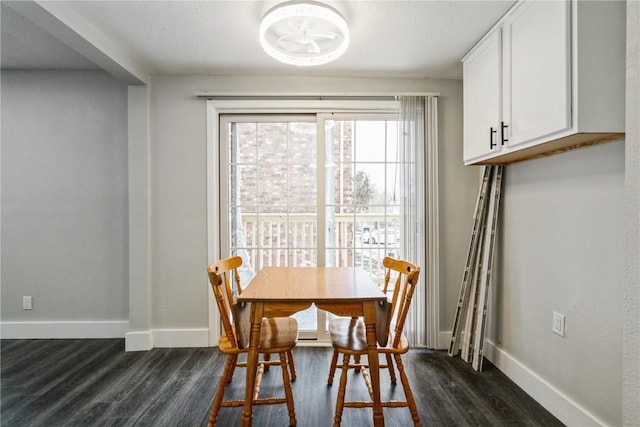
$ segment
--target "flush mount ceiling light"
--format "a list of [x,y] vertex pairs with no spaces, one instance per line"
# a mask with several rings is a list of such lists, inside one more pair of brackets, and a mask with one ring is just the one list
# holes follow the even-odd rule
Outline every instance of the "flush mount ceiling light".
[[312,66],[324,64],[335,60],[345,52],[349,44],[349,32],[347,24],[341,14],[334,9],[321,3],[311,1],[307,2],[293,1],[280,4],[269,10],[263,18],[260,27],[260,42],[266,53],[281,62],[298,66]]

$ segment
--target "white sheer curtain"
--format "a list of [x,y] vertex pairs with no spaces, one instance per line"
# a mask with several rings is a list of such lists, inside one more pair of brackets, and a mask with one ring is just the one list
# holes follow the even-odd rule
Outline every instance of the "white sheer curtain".
[[400,100],[401,108],[400,115],[399,138],[402,168],[401,179],[402,196],[401,207],[403,230],[401,257],[421,267],[420,284],[416,290],[405,328],[408,337],[413,347],[422,347],[437,348],[439,331],[438,298],[438,261],[437,172],[437,96],[401,96]]

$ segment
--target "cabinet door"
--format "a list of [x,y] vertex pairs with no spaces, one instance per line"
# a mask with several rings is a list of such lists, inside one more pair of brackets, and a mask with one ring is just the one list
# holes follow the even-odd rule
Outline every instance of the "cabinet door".
[[568,1],[526,1],[519,6],[505,23],[504,29],[505,57],[503,118],[509,127],[509,146],[521,144],[567,129],[571,127],[571,58],[570,5]]
[[499,130],[501,111],[501,73],[502,49],[501,32],[499,28],[484,40],[469,57],[465,59],[463,66],[463,103],[464,125],[464,161],[468,163],[500,149]]

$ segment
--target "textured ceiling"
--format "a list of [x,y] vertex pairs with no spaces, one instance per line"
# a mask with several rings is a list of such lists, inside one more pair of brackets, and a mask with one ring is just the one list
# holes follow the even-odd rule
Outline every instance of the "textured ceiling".
[[[93,68],[96,62],[87,52],[84,40],[101,48],[108,46],[149,74],[234,75],[292,75],[366,77],[442,78],[461,78],[460,59],[475,43],[512,5],[514,1],[331,1],[327,2],[343,13],[351,30],[351,45],[345,54],[335,62],[314,68],[299,68],[278,63],[262,51],[257,37],[260,18],[276,1],[227,0],[223,1],[79,1],[39,2],[34,9],[15,2],[2,1],[2,55],[0,61],[3,68]],[[82,44],[69,42],[66,31],[52,31],[32,9],[52,11],[57,25],[61,22],[83,36]]]

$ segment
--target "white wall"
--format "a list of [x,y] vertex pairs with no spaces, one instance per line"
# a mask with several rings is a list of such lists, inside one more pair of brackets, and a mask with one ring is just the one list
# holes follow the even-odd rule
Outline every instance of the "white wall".
[[[123,336],[127,323],[128,313],[127,87],[104,72],[3,71],[1,104],[2,170],[2,336],[34,337],[51,333],[55,336]],[[33,296],[33,310],[22,311],[22,295]]]

